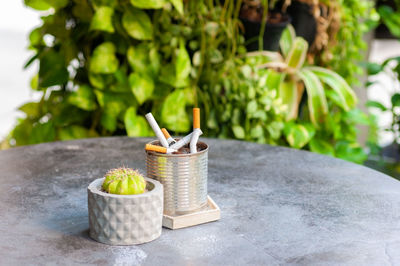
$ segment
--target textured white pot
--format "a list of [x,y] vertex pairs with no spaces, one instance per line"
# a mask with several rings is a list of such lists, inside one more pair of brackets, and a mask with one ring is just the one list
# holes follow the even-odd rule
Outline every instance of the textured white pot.
[[161,236],[163,208],[163,191],[162,184],[155,180],[146,178],[148,192],[136,195],[119,195],[111,194],[101,191],[101,188],[104,178],[99,178],[92,182],[88,188],[88,207],[89,215],[90,237],[97,241],[107,244],[114,245],[128,245],[139,244],[151,241]]

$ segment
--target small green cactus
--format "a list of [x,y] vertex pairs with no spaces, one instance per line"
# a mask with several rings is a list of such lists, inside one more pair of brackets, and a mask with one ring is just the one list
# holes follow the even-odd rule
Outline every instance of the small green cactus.
[[122,168],[113,169],[107,172],[105,179],[102,186],[103,190],[109,193],[114,194],[125,195],[140,194],[145,192],[146,182],[143,176],[136,170],[130,168],[120,167]]

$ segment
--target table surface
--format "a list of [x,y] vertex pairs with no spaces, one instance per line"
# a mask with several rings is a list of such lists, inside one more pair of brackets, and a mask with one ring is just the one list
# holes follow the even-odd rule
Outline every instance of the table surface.
[[0,203],[0,264],[11,265],[45,264],[72,265],[85,264],[106,265],[235,265],[314,264],[387,265],[400,263],[400,183],[390,177],[365,167],[336,159],[303,151],[244,142],[203,139],[210,145],[209,158],[209,194],[221,208],[221,220],[189,228],[175,230],[163,229],[161,237],[149,243],[135,246],[110,246],[95,242],[88,237],[87,186],[93,180],[104,175],[108,169],[120,166],[139,168],[145,173],[145,159],[144,146],[150,138],[115,137],[59,142],[16,148],[0,152]]

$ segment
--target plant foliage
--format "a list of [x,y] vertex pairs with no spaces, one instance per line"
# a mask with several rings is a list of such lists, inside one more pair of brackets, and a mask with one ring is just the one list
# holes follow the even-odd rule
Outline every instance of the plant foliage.
[[[304,64],[308,45],[288,30],[283,35],[282,54],[263,52],[259,55],[246,53],[238,16],[242,1],[211,1],[153,0],[149,1],[133,0],[73,0],[25,0],[26,5],[38,10],[47,10],[42,17],[43,24],[33,30],[29,36],[33,57],[26,63],[27,68],[34,62],[39,62],[39,71],[31,80],[32,89],[41,92],[41,101],[27,103],[19,108],[25,115],[10,134],[8,142],[14,145],[32,144],[49,141],[113,135],[148,136],[152,133],[143,116],[151,111],[160,123],[174,134],[186,134],[190,129],[189,115],[191,106],[200,106],[203,111],[203,130],[206,136],[238,139],[303,148],[360,162],[365,156],[356,141],[355,124],[364,119],[363,114],[353,108],[356,100],[349,86],[340,76],[329,70]],[[278,63],[286,69],[280,72],[259,65],[273,62]]]

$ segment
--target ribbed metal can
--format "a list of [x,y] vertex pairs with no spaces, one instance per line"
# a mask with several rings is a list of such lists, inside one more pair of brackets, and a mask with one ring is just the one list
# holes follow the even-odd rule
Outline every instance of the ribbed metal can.
[[[147,155],[146,157],[147,177],[152,178],[163,184],[164,190],[164,213],[171,215],[189,213],[200,209],[206,206],[207,202],[207,189],[208,167],[208,146],[206,143],[199,141],[198,146],[202,150],[192,154],[163,154],[151,151],[146,151]],[[158,144],[158,141],[154,141],[150,144]]]

